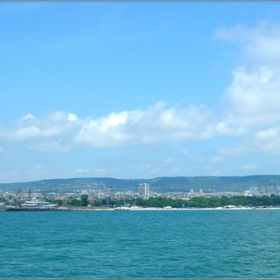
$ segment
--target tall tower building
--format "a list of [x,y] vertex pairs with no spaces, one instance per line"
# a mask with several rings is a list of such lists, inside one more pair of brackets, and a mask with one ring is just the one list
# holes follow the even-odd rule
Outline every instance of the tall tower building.
[[114,193],[114,189],[112,186],[108,187],[106,189],[106,196],[105,194],[106,198],[110,199],[114,199],[114,195],[115,197]]
[[149,184],[145,183],[141,183],[138,185],[139,195],[140,198],[149,199]]

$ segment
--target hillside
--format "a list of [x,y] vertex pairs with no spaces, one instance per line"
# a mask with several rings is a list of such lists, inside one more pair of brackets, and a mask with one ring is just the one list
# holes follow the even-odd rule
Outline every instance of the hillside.
[[202,189],[206,192],[214,191],[243,191],[251,187],[274,186],[280,186],[280,175],[256,175],[252,176],[241,176],[221,177],[217,176],[185,177],[161,177],[150,179],[127,179],[105,178],[79,178],[59,179],[39,180],[41,181],[24,182],[0,184],[0,190],[5,191],[15,191],[19,188],[23,190],[30,188],[33,192],[37,191],[44,192],[70,192],[76,190],[81,190],[91,188],[102,189],[108,186],[113,186],[116,191],[127,191],[129,190],[137,192],[139,183],[145,182],[150,184],[150,190],[160,192],[177,191],[187,192],[191,189],[197,190]]

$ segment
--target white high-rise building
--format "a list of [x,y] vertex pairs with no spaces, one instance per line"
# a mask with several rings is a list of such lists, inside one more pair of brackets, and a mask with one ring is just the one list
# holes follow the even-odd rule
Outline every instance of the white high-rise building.
[[139,197],[142,198],[149,199],[149,184],[145,183],[140,183],[138,186],[139,193]]
[[106,193],[105,194],[106,198],[113,199],[114,199],[115,195],[114,193],[114,189],[111,185],[111,187],[107,187],[106,189]]

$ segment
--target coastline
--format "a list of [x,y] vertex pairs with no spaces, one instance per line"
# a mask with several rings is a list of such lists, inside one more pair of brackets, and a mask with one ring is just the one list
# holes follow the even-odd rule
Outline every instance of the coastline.
[[241,211],[248,210],[280,210],[280,207],[229,207],[207,208],[165,208],[149,207],[145,208],[139,207],[127,207],[105,208],[98,208],[82,207],[84,208],[78,207],[59,207],[55,209],[36,208],[32,208],[30,209],[24,208],[0,209],[0,212],[7,212],[38,211],[42,212],[49,211],[57,211],[55,212],[64,211],[75,211],[92,212],[101,211],[105,212],[120,211],[238,211],[243,210]]

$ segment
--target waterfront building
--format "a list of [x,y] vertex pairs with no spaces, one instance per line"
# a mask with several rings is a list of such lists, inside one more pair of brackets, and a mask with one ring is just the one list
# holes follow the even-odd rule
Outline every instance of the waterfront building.
[[139,196],[140,198],[149,199],[149,184],[145,183],[140,183],[138,186]]

